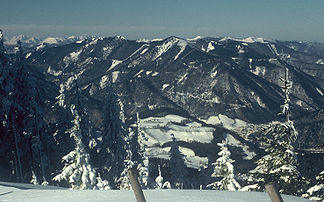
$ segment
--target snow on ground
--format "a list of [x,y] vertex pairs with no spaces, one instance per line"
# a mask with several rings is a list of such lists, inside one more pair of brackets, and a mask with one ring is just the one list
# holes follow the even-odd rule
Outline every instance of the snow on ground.
[[27,60],[31,55],[32,53],[27,53],[25,57]]
[[183,40],[179,40],[178,44],[177,44],[180,49],[180,50],[176,56],[175,56],[174,60],[176,60],[181,54],[185,49],[187,45],[187,42]]
[[318,88],[316,88],[316,89],[321,96],[324,96],[324,93]]
[[221,39],[220,42],[230,40],[239,41],[237,42],[252,43],[268,43],[268,42],[264,40],[266,39],[261,38],[249,37],[244,39],[240,39],[228,37],[225,37]]
[[238,50],[239,55],[240,54],[245,53],[244,48],[239,45],[236,46]]
[[48,73],[54,76],[58,76],[62,74],[62,71],[55,71],[55,70],[50,67],[52,66],[49,66],[47,72]]
[[155,47],[155,50],[156,52],[152,60],[154,61],[154,60],[158,58],[163,54],[169,50],[174,44],[176,42],[174,38],[173,40],[168,41],[164,43],[161,45]]
[[63,59],[63,61],[66,65],[67,66],[68,66],[70,62],[76,62],[78,60],[79,56],[82,51],[82,49],[76,52],[71,52],[67,57],[66,55]]
[[112,73],[112,83],[115,83],[117,80],[120,72],[119,71],[115,71],[113,72]]
[[49,37],[45,39],[41,42],[43,43],[50,44],[57,44],[63,41],[63,39],[59,38]]
[[256,153],[252,151],[250,151],[248,146],[244,145],[239,141],[232,136],[233,135],[227,134],[226,135],[226,139],[229,145],[242,148],[242,149],[245,154],[245,156],[243,156],[243,159],[250,160],[257,155],[256,154]]
[[260,76],[261,73],[264,77],[266,70],[266,68],[262,66],[256,66],[254,70],[250,68],[250,72],[258,76]]
[[298,105],[302,107],[303,105],[303,101],[302,100],[299,100],[295,103]]
[[45,46],[44,44],[41,44],[36,47],[36,51],[43,49]]
[[163,90],[169,86],[171,84],[163,84],[162,89]]
[[140,77],[140,75],[144,70],[143,69],[141,70],[133,76],[133,78]]
[[155,77],[156,76],[160,73],[156,72],[154,72],[151,76]]
[[108,68],[107,72],[111,70],[119,64],[123,62],[124,61],[118,60],[114,60],[113,58],[111,66]]
[[225,115],[220,114],[216,116],[211,116],[206,120],[202,120],[208,124],[217,125],[222,124],[225,128],[233,130],[243,128],[247,126],[247,123],[245,121],[238,119],[232,119],[228,117]]
[[[192,142],[194,141],[202,143],[210,143],[213,138],[213,133],[214,129],[209,127],[204,127],[198,126],[199,122],[193,125],[189,125],[190,121],[183,117],[175,115],[168,115],[164,117],[152,117],[141,120],[141,127],[145,135],[148,139],[147,145],[150,146],[158,145],[162,145],[168,142],[172,142],[171,134],[173,134],[175,138],[179,141]],[[184,124],[181,122],[188,121],[188,123]]]
[[165,42],[161,45],[155,47],[155,54],[152,59],[153,60],[157,59],[158,58],[166,52],[172,47],[176,44],[180,49],[180,50],[176,56],[175,56],[174,60],[176,60],[185,49],[187,45],[187,42],[184,40],[183,40],[176,38],[171,38],[171,39]]
[[107,75],[104,75],[101,79],[99,84],[101,89],[105,88],[107,86],[109,78]]
[[268,43],[266,42],[265,42],[263,38],[259,38],[249,37],[241,40],[242,42],[251,43],[256,43],[254,42],[263,43]]
[[[152,117],[140,120],[141,128],[143,133],[147,139],[146,144],[148,147],[146,152],[149,157],[152,157],[164,159],[169,159],[169,154],[170,146],[163,146],[167,143],[172,142],[171,134],[173,134],[177,141],[191,142],[210,143],[213,139],[213,133],[214,129],[209,127],[202,127],[200,123],[194,122],[187,119],[183,117],[175,115],[168,115],[163,117]],[[198,170],[200,163],[208,163],[208,158],[196,156],[194,150],[184,147],[180,146],[179,149],[185,156],[185,162],[187,166]]]
[[279,54],[277,50],[275,45],[273,44],[268,44],[269,49],[271,50],[274,55],[279,56]]
[[[191,168],[198,169],[201,164],[206,164],[208,163],[208,159],[207,157],[203,157],[195,156],[195,152],[192,150],[191,149],[179,146],[179,149],[181,152],[185,157],[184,159],[186,166]],[[171,147],[167,146],[169,147],[162,147],[164,148],[158,147],[154,147],[148,148],[146,152],[148,157],[157,157],[161,159],[169,160],[169,152]]]
[[184,75],[180,75],[178,79],[177,84],[178,84],[186,79],[187,79],[187,75],[190,73],[186,72]]
[[103,47],[103,51],[102,55],[104,59],[108,59],[107,58],[112,52],[114,47],[113,46],[109,46],[107,47]]
[[202,38],[201,36],[197,36],[193,38],[189,38],[186,40],[191,41],[195,41],[199,39],[203,39]]
[[253,59],[252,58],[248,58],[249,62],[249,68],[252,69],[252,63]]
[[[132,190],[47,190],[35,189],[23,190],[11,187],[0,186],[0,202],[11,202],[15,201],[24,202],[41,202],[45,201],[52,202],[80,202],[78,201],[87,202],[136,202],[135,196]],[[216,201],[223,202],[247,202],[245,201],[254,202],[266,202],[271,201],[267,193],[263,192],[241,192],[237,191],[233,192],[229,191],[203,190],[144,190],[145,199],[149,202],[212,202]],[[310,200],[291,196],[282,195],[284,202],[305,202]]]
[[136,42],[141,43],[142,42],[147,43],[154,42],[163,41],[163,39],[161,38],[157,38],[155,39],[140,39],[136,40]]
[[320,59],[316,61],[316,64],[324,65],[324,60],[322,59]]
[[215,48],[213,45],[213,43],[216,43],[213,41],[211,42],[209,42],[207,47],[206,52],[208,52],[214,50]]
[[147,49],[149,48],[146,48],[142,50],[140,54],[141,55],[142,55],[149,50]]

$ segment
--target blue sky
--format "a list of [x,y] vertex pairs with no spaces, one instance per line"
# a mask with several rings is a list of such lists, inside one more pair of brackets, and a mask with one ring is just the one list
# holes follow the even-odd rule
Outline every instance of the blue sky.
[[121,35],[130,39],[153,38],[162,38],[173,35],[185,38],[191,38],[198,35],[214,37],[227,36],[240,38],[249,36],[283,40],[303,40],[324,42],[324,0],[318,0],[199,0],[102,0],[1,0],[0,15],[0,28],[3,29],[5,35],[10,36],[22,34],[29,36],[36,36],[43,37],[52,36],[89,35],[104,36]]

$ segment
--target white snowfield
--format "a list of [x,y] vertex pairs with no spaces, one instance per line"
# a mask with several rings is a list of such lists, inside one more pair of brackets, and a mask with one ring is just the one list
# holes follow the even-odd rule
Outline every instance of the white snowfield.
[[[163,117],[151,117],[140,120],[141,125],[141,129],[147,140],[145,143],[148,147],[146,152],[149,157],[157,157],[163,159],[169,159],[169,153],[170,147],[164,144],[172,142],[172,138],[171,134],[173,134],[177,141],[181,141],[189,143],[193,142],[206,143],[211,143],[214,137],[213,133],[215,129],[211,127],[204,126],[200,123],[195,122],[184,117],[176,115],[167,115]],[[249,124],[239,119],[232,119],[224,115],[220,114],[219,115],[210,117],[206,120],[201,120],[209,124],[218,125],[223,125],[225,128],[239,132]],[[196,156],[195,152],[191,149],[180,146],[180,151],[184,154],[187,167],[198,169],[201,163],[207,163],[209,158]],[[243,159],[252,159],[256,154],[250,150],[248,146],[244,145],[229,134],[227,136],[228,143],[233,146],[242,148],[243,152]]]
[[[135,196],[132,190],[60,190],[26,189],[21,189],[10,187],[0,185],[0,201],[5,202],[9,201],[30,202],[77,202],[136,202]],[[203,190],[167,190],[163,189],[161,190],[144,190],[144,194],[147,202],[225,202],[271,202],[270,198],[267,193],[259,192],[241,192],[237,191],[233,192],[229,191]],[[309,201],[309,200],[292,196],[282,195],[284,202],[298,202]]]

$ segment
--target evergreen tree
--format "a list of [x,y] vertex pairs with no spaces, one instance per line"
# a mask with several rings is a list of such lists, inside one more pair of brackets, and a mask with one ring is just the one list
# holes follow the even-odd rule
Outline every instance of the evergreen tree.
[[290,96],[290,90],[292,87],[292,83],[289,79],[288,74],[288,68],[285,68],[285,70],[284,77],[279,79],[283,82],[283,86],[281,86],[281,88],[284,94],[284,102],[281,106],[282,111],[281,112],[280,114],[284,114],[285,116],[285,121],[284,123],[289,130],[293,130],[291,131],[290,131],[285,135],[287,135],[286,140],[288,143],[292,143],[296,141],[298,133],[296,131],[292,120],[290,120],[290,99],[289,94]]
[[294,127],[293,121],[290,120],[290,105],[289,90],[292,86],[292,82],[288,79],[288,70],[286,67],[284,77],[280,79],[283,83],[282,89],[284,94],[284,102],[281,106],[282,110],[280,114],[285,114],[285,121],[282,123],[278,122],[274,122],[265,127],[261,133],[261,136],[257,138],[261,146],[265,147],[265,151],[269,153],[257,161],[257,167],[252,171],[252,175],[256,184],[255,190],[264,190],[264,185],[269,182],[275,182],[279,187],[281,193],[292,194],[296,195],[302,193],[303,187],[305,179],[301,177],[300,173],[297,169],[298,164],[293,145],[297,138],[297,132]]
[[0,73],[1,91],[0,89],[1,102],[0,106],[1,124],[0,131],[2,135],[0,141],[5,145],[4,150],[6,155],[3,160],[8,166],[5,171],[9,177],[13,172],[16,176],[16,181],[21,182],[27,182],[31,180],[32,176],[36,178],[33,182],[46,182],[47,155],[46,146],[50,139],[46,129],[46,125],[43,119],[42,104],[34,77],[28,73],[25,67],[22,47],[19,41],[16,50],[16,60],[12,60],[6,56],[5,50],[3,44],[3,40],[2,33],[0,33],[0,53],[1,59]]
[[75,149],[63,157],[63,161],[66,163],[61,173],[56,176],[52,179],[59,182],[63,180],[68,182],[72,189],[95,189],[97,182],[96,177],[96,173],[92,166],[90,162],[90,156],[87,151],[86,147],[82,141],[83,137],[82,134],[82,130],[80,125],[81,121],[81,117],[79,116],[78,112],[75,108],[75,105],[72,104],[70,108],[72,115],[74,116],[73,125],[69,132],[71,137],[75,140]]
[[268,128],[265,128],[263,132],[265,134],[258,138],[260,143],[265,147],[265,151],[269,153],[257,161],[257,167],[252,171],[254,179],[258,185],[257,188],[259,190],[264,190],[264,186],[266,183],[273,182],[277,184],[280,188],[280,192],[288,194],[292,194],[297,195],[300,191],[301,181],[302,179],[299,172],[297,168],[298,163],[295,154],[293,146],[287,142],[287,137],[291,136],[290,132],[293,132],[286,124],[277,122],[273,122]]
[[235,180],[234,171],[234,167],[232,163],[235,161],[230,158],[230,151],[228,150],[226,141],[222,141],[222,143],[218,143],[218,146],[220,146],[220,152],[217,154],[220,156],[212,165],[214,168],[213,172],[211,176],[213,178],[222,178],[208,185],[207,186],[207,187],[211,187],[213,189],[228,190],[233,191],[240,189],[241,187],[237,181]]
[[134,140],[134,134],[130,127],[128,137],[126,137],[126,149],[126,157],[124,161],[124,169],[121,174],[121,177],[118,179],[119,189],[124,190],[130,190],[131,188],[131,186],[128,174],[128,170],[132,168],[134,168],[135,164],[133,160],[132,161],[133,153],[131,149],[132,143],[133,138]]
[[172,187],[178,189],[182,189],[186,183],[187,171],[188,173],[187,168],[184,161],[184,155],[180,152],[178,144],[173,134],[172,135],[171,134],[172,138],[171,148],[169,152],[170,162],[170,170]]
[[137,154],[138,154],[136,159],[135,160],[135,161],[137,165],[137,169],[139,172],[139,180],[142,187],[143,188],[147,188],[149,185],[150,184],[149,179],[149,159],[146,153],[146,149],[147,139],[141,129],[141,125],[140,120],[139,113],[136,114],[137,118],[137,133],[135,133],[137,136],[137,142],[136,142],[138,146],[136,146],[134,147],[138,149]]
[[113,90],[111,89],[108,93],[103,109],[103,132],[100,137],[101,140],[97,147],[97,153],[95,157],[96,166],[101,177],[109,182],[110,187],[113,189],[119,189],[122,175],[122,173],[125,169],[126,152],[127,146],[126,141],[127,133],[125,129],[125,123],[123,123],[122,118],[120,105],[116,95],[115,95]]
[[308,198],[311,200],[318,201],[323,201],[324,199],[324,169],[316,178],[315,182],[316,182],[313,186],[308,189],[306,194],[303,195],[303,197]]
[[[60,182],[65,180],[69,186],[74,189],[107,189],[108,186],[106,185],[105,180],[101,179],[100,173],[97,177],[93,160],[96,153],[97,140],[94,136],[93,128],[87,112],[85,104],[82,102],[83,96],[78,83],[78,74],[69,78],[66,83],[60,84],[60,95],[57,97],[59,105],[64,108],[70,105],[70,110],[73,117],[72,121],[73,125],[67,132],[74,141],[75,144],[71,152],[70,152],[62,158],[64,166],[60,174],[56,175],[52,180]],[[67,103],[67,93],[71,99],[77,105]]]
[[0,30],[0,135],[0,145],[1,143],[0,152],[0,161],[2,162],[0,168],[1,169],[0,176],[0,180],[4,180],[15,181],[13,180],[19,181],[20,176],[17,170],[17,161],[16,154],[17,146],[14,142],[14,138],[12,133],[9,129],[10,125],[9,114],[12,97],[12,93],[14,90],[14,83],[12,78],[14,75],[14,67],[9,60],[4,48],[3,41],[3,37],[2,30]]
[[162,189],[163,187],[163,180],[164,178],[162,176],[160,165],[158,165],[158,172],[159,174],[155,179],[156,186],[154,187],[157,189]]

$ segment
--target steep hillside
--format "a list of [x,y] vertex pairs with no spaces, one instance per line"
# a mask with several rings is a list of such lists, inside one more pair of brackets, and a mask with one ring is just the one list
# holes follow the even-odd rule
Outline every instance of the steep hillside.
[[[77,80],[83,88],[83,93],[93,113],[93,119],[99,119],[97,126],[100,131],[100,112],[106,91],[113,85],[123,104],[124,112],[128,123],[133,123],[136,111],[140,113],[140,117],[144,118],[174,114],[202,123],[217,124],[221,127],[221,122],[214,123],[210,120],[219,115],[223,115],[233,120],[237,119],[254,124],[266,123],[273,120],[282,120],[283,117],[278,116],[283,99],[280,80],[284,72],[284,67],[289,68],[289,76],[293,83],[291,98],[291,114],[297,128],[300,132],[300,146],[311,146],[318,143],[323,139],[323,117],[322,112],[324,104],[323,73],[323,61],[324,50],[322,44],[301,42],[281,42],[250,38],[240,40],[227,38],[205,38],[193,40],[187,40],[175,37],[170,37],[163,40],[141,41],[131,41],[121,37],[112,37],[80,41],[62,46],[40,50],[28,55],[28,61],[31,68],[39,73],[45,80],[58,88],[60,84],[67,81],[73,76],[77,75]],[[52,95],[49,99],[49,103],[54,103],[53,98],[57,95],[57,91],[51,91]]]

